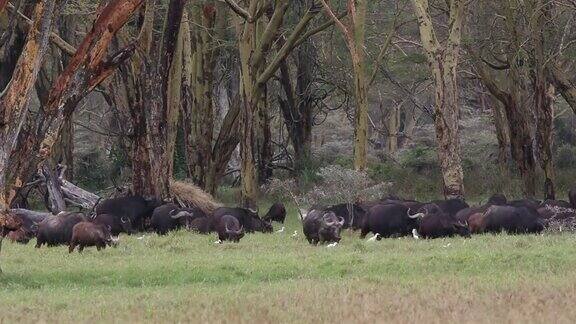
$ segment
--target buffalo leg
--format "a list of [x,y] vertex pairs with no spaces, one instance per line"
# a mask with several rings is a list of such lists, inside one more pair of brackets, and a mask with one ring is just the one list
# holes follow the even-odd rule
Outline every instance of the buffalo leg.
[[84,245],[80,245],[78,251],[80,252],[78,253],[82,253],[84,249]]
[[71,242],[69,246],[69,253],[72,253],[74,250],[76,246],[77,245],[73,242]]

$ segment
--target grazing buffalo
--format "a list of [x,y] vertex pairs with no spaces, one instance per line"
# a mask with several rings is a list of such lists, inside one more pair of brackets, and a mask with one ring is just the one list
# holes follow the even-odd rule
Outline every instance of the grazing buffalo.
[[18,243],[27,244],[32,238],[36,237],[37,232],[38,228],[38,224],[51,215],[50,213],[37,212],[28,210],[20,209],[12,209],[11,213],[15,219],[19,221],[21,225],[18,230],[9,232],[7,237],[11,240]]
[[470,237],[470,231],[466,223],[459,222],[455,217],[446,212],[446,211],[436,204],[430,203],[420,208],[416,214],[408,216],[409,218],[417,220],[417,231],[423,238],[433,238],[446,237],[458,235],[465,237]]
[[526,207],[535,210],[537,210],[542,202],[531,198],[524,198],[526,199],[521,199],[508,202],[507,204],[508,206],[517,207]]
[[366,216],[366,211],[362,208],[360,204],[345,203],[341,204],[334,205],[324,209],[324,211],[330,211],[335,213],[337,217],[342,217],[345,221],[342,229],[351,228],[357,230],[362,228],[362,225]]
[[396,237],[409,235],[417,225],[416,220],[409,217],[409,213],[410,207],[400,203],[390,203],[388,204],[380,204],[373,207],[369,210],[362,228],[360,237],[363,238],[369,233],[378,234],[378,240],[384,237]]
[[40,248],[44,244],[51,246],[69,244],[72,237],[73,227],[80,222],[88,221],[82,213],[68,212],[69,213],[64,212],[57,215],[48,217],[38,225],[37,240],[36,248]]
[[123,217],[128,217],[132,225],[135,230],[144,231],[146,222],[150,219],[155,208],[160,206],[164,203],[157,199],[147,199],[141,196],[129,196],[127,197],[123,197],[107,199],[100,202],[96,208],[96,214],[108,214],[119,220]]
[[69,243],[69,253],[73,252],[76,246],[80,248],[77,250],[81,253],[86,246],[96,246],[98,251],[116,243],[112,236],[109,226],[87,222],[83,222],[77,223],[73,228],[72,236]]
[[264,221],[270,222],[275,221],[283,224],[285,220],[286,216],[286,210],[284,204],[277,202],[272,205],[267,213],[263,218]]
[[270,233],[274,230],[270,222],[262,220],[258,215],[257,211],[250,209],[242,208],[238,208],[220,207],[214,211],[212,223],[213,223],[211,230],[216,231],[215,227],[219,222],[220,218],[225,215],[230,215],[235,217],[240,223],[243,227],[245,231],[249,233],[258,231],[256,232]]
[[454,199],[442,200],[437,200],[430,203],[434,204],[442,210],[443,212],[452,217],[455,217],[458,212],[462,210],[470,207],[468,204],[461,199],[457,198],[452,198]]
[[233,216],[229,215],[224,215],[219,218],[218,222],[216,225],[216,230],[218,234],[219,241],[222,242],[227,240],[238,243],[240,239],[244,236],[244,230],[237,218]]
[[309,243],[312,244],[338,242],[341,240],[340,233],[345,220],[341,217],[337,217],[335,213],[330,211],[315,210],[311,210],[306,216],[303,221],[303,231]]
[[196,218],[201,218],[206,217],[204,212],[197,208],[183,208],[175,204],[166,204],[155,209],[152,215],[151,222],[151,227],[158,235],[164,235],[171,231],[176,230],[182,227],[190,228],[190,223]]
[[478,232],[491,232],[496,233],[504,231],[515,234],[524,233],[540,233],[544,228],[544,223],[535,209],[527,207],[501,206],[492,206],[487,209],[487,211],[479,216],[477,221],[478,225]]
[[100,214],[94,215],[91,221],[95,224],[101,225],[111,228],[111,235],[117,236],[121,233],[134,234],[136,232],[129,217],[127,216],[119,216],[111,214],[105,214]]
[[490,205],[503,205],[507,204],[507,198],[504,194],[500,193],[495,193],[497,194],[493,194],[488,200],[487,204]]
[[207,234],[211,232],[213,227],[215,228],[216,227],[212,225],[213,217],[207,216],[205,217],[201,217],[193,219],[188,225],[188,229],[191,231],[197,232],[201,234]]
[[506,205],[507,199],[505,195],[501,194],[494,194],[489,198],[487,203],[481,206],[475,207],[470,207],[463,209],[459,211],[455,214],[456,219],[461,222],[464,223],[468,222],[469,218],[473,215],[477,213],[482,213],[486,211],[490,206],[495,205]]

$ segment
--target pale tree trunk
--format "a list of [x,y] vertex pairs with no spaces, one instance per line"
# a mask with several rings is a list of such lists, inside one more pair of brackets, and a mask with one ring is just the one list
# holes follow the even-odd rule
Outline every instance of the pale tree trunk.
[[347,26],[337,17],[330,7],[329,0],[321,0],[326,11],[340,29],[344,35],[347,47],[350,53],[354,75],[354,92],[356,104],[354,142],[354,170],[363,171],[367,165],[368,127],[368,80],[366,79],[365,46],[365,21],[367,10],[367,0],[347,0],[347,10],[350,21]]
[[495,127],[498,144],[498,161],[500,168],[501,173],[503,177],[507,178],[509,177],[508,168],[508,159],[510,147],[510,138],[508,124],[506,114],[501,102],[492,100],[489,104],[492,111],[493,119]]
[[460,197],[464,196],[463,175],[460,152],[459,125],[460,108],[458,101],[458,94],[457,71],[465,3],[463,0],[454,0],[450,1],[449,33],[446,44],[442,45],[437,38],[429,11],[428,0],[411,0],[418,20],[422,45],[426,53],[435,85],[435,125],[439,160],[443,176],[444,194],[446,198]]
[[386,120],[387,137],[386,138],[386,148],[389,153],[392,154],[396,153],[398,149],[398,144],[400,124],[400,117],[401,107],[402,106],[398,105],[391,108],[388,113]]
[[256,25],[264,23],[257,15],[258,0],[247,1],[247,9],[243,8],[232,0],[224,0],[238,16],[236,26],[241,67],[241,93],[243,109],[241,111],[241,137],[240,141],[241,161],[242,199],[244,205],[251,205],[255,203],[258,192],[258,183],[256,169],[255,125],[258,114],[258,106],[263,96],[266,84],[279,68],[281,64],[295,47],[308,37],[324,29],[317,29],[308,33],[305,29],[318,12],[318,8],[314,5],[308,10],[292,30],[283,46],[273,55],[269,55],[272,46],[278,35],[284,16],[289,5],[289,1],[275,1],[273,11],[260,37],[256,38]]
[[554,86],[551,85],[547,77],[546,66],[548,62],[545,52],[545,44],[546,22],[549,18],[547,14],[550,9],[548,3],[546,6],[542,0],[536,0],[533,4],[533,12],[531,25],[533,28],[532,36],[533,46],[533,74],[534,100],[536,120],[536,133],[537,153],[541,168],[544,172],[545,179],[544,184],[544,194],[546,199],[555,199],[554,177],[554,168],[552,152],[553,138],[553,106],[555,91]]

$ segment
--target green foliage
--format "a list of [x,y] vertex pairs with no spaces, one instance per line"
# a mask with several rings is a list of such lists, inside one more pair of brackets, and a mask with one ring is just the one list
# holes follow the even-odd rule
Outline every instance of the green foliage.
[[101,189],[107,187],[110,183],[109,179],[111,172],[109,165],[99,152],[95,151],[83,156],[75,161],[74,172],[76,180],[80,187],[92,191]]
[[562,145],[557,149],[555,158],[556,166],[559,168],[576,168],[576,147],[569,145]]
[[438,170],[439,167],[437,154],[435,149],[431,147],[419,145],[411,149],[406,150],[400,155],[399,159],[400,163],[403,167],[410,168],[418,172],[427,172],[431,171]]

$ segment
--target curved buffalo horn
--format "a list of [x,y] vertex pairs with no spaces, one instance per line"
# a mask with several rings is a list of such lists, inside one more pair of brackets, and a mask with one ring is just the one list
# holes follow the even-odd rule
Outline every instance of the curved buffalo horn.
[[244,229],[244,228],[242,225],[240,228],[236,233],[237,234],[239,234],[243,233]]
[[417,213],[413,215],[410,215],[408,212],[408,217],[412,219],[416,219],[421,218],[425,216],[425,213]]
[[175,215],[174,214],[175,212],[179,210],[177,209],[173,209],[169,212],[169,216]]
[[171,218],[176,219],[183,217],[189,217],[193,216],[193,213],[186,211],[181,211],[176,214],[171,214]]
[[326,225],[331,226],[335,224],[335,221],[330,220],[329,215],[329,213],[325,213],[323,216],[323,219],[326,224]]
[[258,214],[258,209],[248,208],[248,209],[251,213]]
[[344,225],[345,219],[343,217],[339,217],[339,224],[340,226]]
[[127,223],[129,222],[129,218],[126,216],[122,216],[120,220],[121,220],[122,223]]

